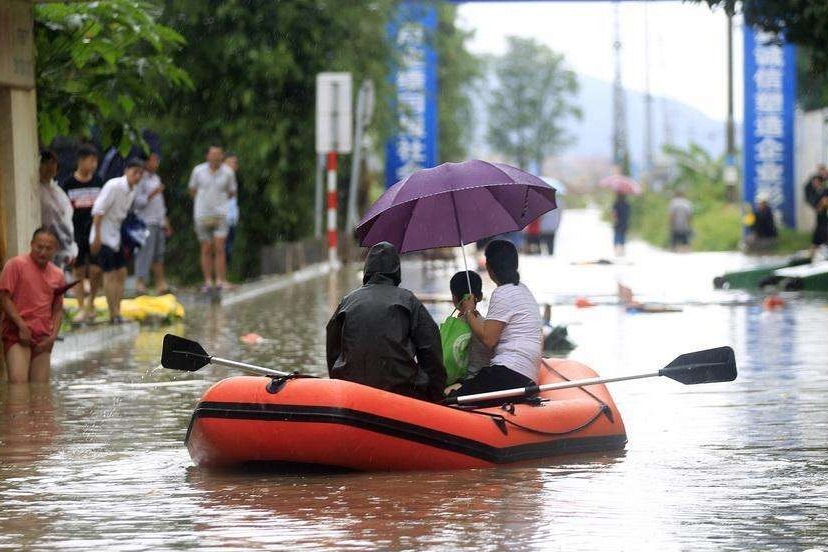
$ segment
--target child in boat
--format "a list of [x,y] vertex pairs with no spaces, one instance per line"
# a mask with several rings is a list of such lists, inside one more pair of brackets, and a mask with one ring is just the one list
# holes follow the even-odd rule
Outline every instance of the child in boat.
[[[444,360],[448,372],[450,364],[455,364],[459,369],[454,378],[449,377],[446,384],[451,385],[459,381],[475,375],[483,366],[487,366],[490,362],[491,352],[472,333],[466,322],[464,317],[458,315],[456,319],[463,320],[464,331],[461,336],[457,330],[450,332],[446,331],[450,321],[447,319],[441,326],[441,337],[443,341]],[[450,281],[450,289],[454,306],[458,307],[465,296],[469,295],[469,284],[471,287],[471,293],[479,303],[482,299],[482,279],[475,271],[462,271],[454,274]],[[454,318],[453,314],[449,318]],[[451,355],[451,359],[446,356]]]

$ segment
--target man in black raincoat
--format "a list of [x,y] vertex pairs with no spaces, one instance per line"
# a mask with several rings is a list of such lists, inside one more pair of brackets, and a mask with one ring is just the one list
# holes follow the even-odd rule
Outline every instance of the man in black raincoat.
[[442,399],[446,380],[439,330],[432,317],[412,292],[398,287],[401,280],[400,259],[392,243],[382,242],[370,248],[364,268],[363,286],[344,297],[327,325],[327,361],[330,377],[354,382],[427,401],[438,401]]

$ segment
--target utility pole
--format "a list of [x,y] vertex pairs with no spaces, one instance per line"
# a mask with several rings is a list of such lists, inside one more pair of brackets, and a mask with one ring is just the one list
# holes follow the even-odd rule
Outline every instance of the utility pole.
[[653,167],[652,121],[652,104],[653,100],[650,88],[650,69],[649,46],[648,9],[647,2],[644,5],[644,49],[645,57],[644,61],[645,67],[645,114],[644,145],[645,163],[644,170],[645,180],[648,184],[652,175]]
[[733,99],[733,12],[731,5],[730,9],[726,9],[727,23],[727,108],[726,135],[726,150],[724,174],[725,187],[725,196],[728,201],[732,202],[736,200],[737,195],[738,173],[736,166],[735,132]]
[[629,157],[626,127],[626,117],[624,89],[621,78],[621,48],[620,25],[620,0],[614,0],[614,32],[615,38],[613,46],[615,55],[615,74],[613,92],[613,135],[612,140],[614,164],[625,174],[629,174]]

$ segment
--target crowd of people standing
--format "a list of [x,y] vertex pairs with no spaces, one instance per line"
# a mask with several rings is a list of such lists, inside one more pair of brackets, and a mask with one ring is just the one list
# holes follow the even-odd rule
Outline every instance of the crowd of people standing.
[[[39,193],[41,205],[41,225],[33,235],[29,251],[7,261],[0,276],[0,299],[4,313],[2,325],[3,345],[11,382],[39,381],[48,376],[49,356],[62,320],[62,296],[70,287],[78,302],[79,312],[73,322],[91,324],[97,317],[94,301],[102,287],[106,298],[110,324],[121,324],[120,304],[124,297],[128,266],[134,262],[136,294],[146,294],[152,280],[157,294],[170,293],[164,271],[166,241],[173,231],[168,217],[164,195],[165,187],[158,173],[161,160],[160,152],[152,149],[144,155],[139,151],[122,162],[120,174],[104,181],[99,152],[93,145],[84,144],[77,147],[73,170],[58,184],[59,159],[53,150],[41,150],[39,168]],[[236,202],[238,157],[224,154],[222,147],[211,146],[207,153],[207,161],[193,168],[188,187],[194,201],[194,231],[201,245],[201,256],[206,290],[227,288],[226,263],[233,230],[240,219]],[[108,168],[113,158],[108,154],[105,161]],[[73,282],[66,286],[67,273]]]

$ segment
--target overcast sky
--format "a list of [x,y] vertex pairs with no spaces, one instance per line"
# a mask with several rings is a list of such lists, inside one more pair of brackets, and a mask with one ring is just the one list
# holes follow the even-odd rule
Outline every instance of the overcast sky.
[[[650,93],[670,97],[693,106],[714,118],[724,120],[726,115],[726,19],[721,9],[713,12],[705,5],[687,4],[678,1],[624,2],[619,5],[622,48],[622,77],[626,87],[643,91],[646,87],[646,67],[649,67]],[[575,71],[610,81],[614,79],[613,33],[614,7],[612,2],[472,2],[459,5],[460,26],[477,31],[468,46],[475,53],[504,53],[506,36],[533,37],[565,56],[570,67]],[[735,119],[741,121],[742,40],[739,24],[734,24]]]

